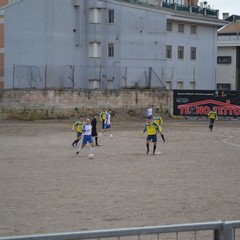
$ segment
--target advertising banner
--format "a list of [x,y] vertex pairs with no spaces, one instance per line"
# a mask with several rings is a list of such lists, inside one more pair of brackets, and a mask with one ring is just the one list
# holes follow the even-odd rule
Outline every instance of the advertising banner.
[[240,91],[210,90],[174,90],[174,115],[191,116],[207,116],[210,110],[215,110],[218,116],[240,118]]

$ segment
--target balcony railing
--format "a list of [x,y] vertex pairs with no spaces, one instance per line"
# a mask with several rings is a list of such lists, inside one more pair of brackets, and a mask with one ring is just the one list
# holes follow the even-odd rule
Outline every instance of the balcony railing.
[[180,11],[192,13],[206,16],[211,17],[218,18],[219,16],[219,10],[215,10],[207,7],[194,6],[190,6],[173,3],[163,2],[163,0],[118,0],[116,1],[127,2],[134,4],[139,4],[151,7],[162,8],[166,8],[175,10]]

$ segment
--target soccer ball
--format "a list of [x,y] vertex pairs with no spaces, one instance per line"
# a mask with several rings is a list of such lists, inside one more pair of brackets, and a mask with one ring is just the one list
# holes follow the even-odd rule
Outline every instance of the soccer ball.
[[94,154],[91,153],[88,155],[89,159],[93,159],[94,158]]

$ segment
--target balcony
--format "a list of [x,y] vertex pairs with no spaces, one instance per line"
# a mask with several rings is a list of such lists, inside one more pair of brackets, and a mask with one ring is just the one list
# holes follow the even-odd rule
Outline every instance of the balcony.
[[212,17],[215,18],[219,18],[219,10],[216,10],[208,8],[196,6],[190,6],[182,5],[174,3],[163,2],[163,0],[116,0],[122,2],[127,2],[133,4],[139,4],[143,5],[147,7],[161,8],[162,9],[164,8],[178,11],[187,12],[192,14],[196,14],[202,16]]

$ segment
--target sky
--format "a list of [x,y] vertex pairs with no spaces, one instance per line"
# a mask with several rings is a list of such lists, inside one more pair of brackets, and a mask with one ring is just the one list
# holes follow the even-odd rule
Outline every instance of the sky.
[[240,15],[240,0],[207,0],[208,4],[206,5],[210,5],[210,7],[214,9],[218,9],[219,11],[219,18],[222,19],[222,13],[224,12],[228,12],[230,16],[231,15]]

